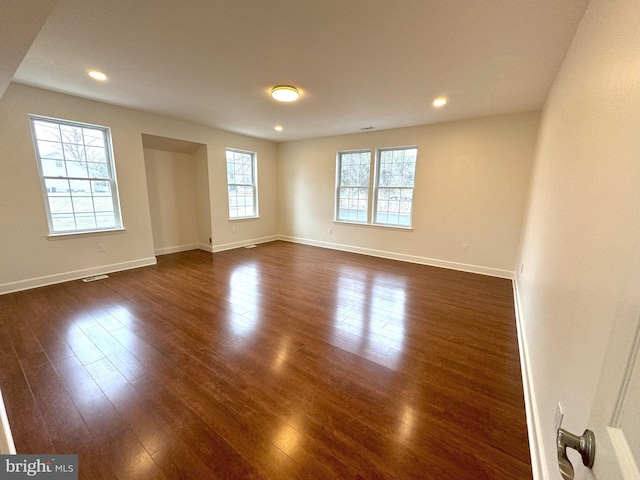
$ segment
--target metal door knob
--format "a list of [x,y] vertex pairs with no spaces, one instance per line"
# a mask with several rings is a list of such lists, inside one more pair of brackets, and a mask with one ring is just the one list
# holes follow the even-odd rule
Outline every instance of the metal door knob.
[[557,431],[557,454],[560,471],[564,480],[574,480],[574,469],[567,455],[566,448],[571,448],[575,449],[581,454],[583,465],[589,468],[593,467],[595,456],[595,434],[590,430],[585,430],[582,436],[577,436],[561,428]]

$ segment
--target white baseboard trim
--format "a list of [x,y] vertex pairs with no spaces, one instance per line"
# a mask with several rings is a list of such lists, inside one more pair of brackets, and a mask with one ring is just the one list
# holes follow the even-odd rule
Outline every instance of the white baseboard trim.
[[157,262],[155,257],[150,257],[137,260],[107,265],[85,269],[67,272],[8,283],[0,284],[0,295],[31,289],[64,282],[76,280],[87,277],[97,275],[138,268],[146,266],[155,265]]
[[526,336],[523,326],[517,280],[517,276],[514,275],[513,285],[515,314],[516,320],[518,343],[524,394],[525,408],[530,452],[533,476],[533,480],[545,480],[550,479],[544,458],[544,444],[543,444],[536,398],[530,366],[530,361]]
[[200,244],[196,243],[191,244],[181,245],[176,246],[160,248],[154,249],[154,253],[156,256],[169,254],[182,252],[191,250],[195,250],[200,248]]
[[197,248],[200,250],[203,250],[209,252],[213,252],[213,246],[210,244],[206,244],[200,243]]
[[513,279],[514,272],[506,270],[441,260],[393,252],[378,250],[320,241],[288,236],[278,236],[279,240],[337,250],[389,259],[444,268],[478,274],[509,279]]
[[212,250],[214,253],[243,247],[250,245],[270,242],[278,240],[279,238],[277,235],[273,236],[263,237],[255,239],[250,239],[226,244],[214,245]]

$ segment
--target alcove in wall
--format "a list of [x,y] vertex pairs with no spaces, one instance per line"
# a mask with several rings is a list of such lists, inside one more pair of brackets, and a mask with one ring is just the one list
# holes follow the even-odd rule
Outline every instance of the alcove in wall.
[[206,145],[178,139],[142,134],[144,152],[146,176],[155,255],[160,255],[195,249],[211,250],[211,233],[210,198],[209,192],[207,152]]

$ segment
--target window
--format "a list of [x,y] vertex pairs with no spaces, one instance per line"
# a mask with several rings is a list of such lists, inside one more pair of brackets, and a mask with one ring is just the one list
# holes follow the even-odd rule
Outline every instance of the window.
[[229,209],[229,218],[233,219],[254,218],[258,217],[257,201],[256,160],[256,154],[252,152],[248,152],[231,149],[227,149],[226,153]]
[[[412,223],[412,206],[417,154],[417,147],[379,149],[376,153],[375,173],[373,195],[370,194],[371,173],[371,154],[369,150],[346,152],[339,152],[337,158],[337,184],[335,221],[402,227],[410,227]],[[370,205],[372,205],[373,214],[369,215]]]
[[377,168],[375,212],[375,223],[385,225],[412,226],[412,208],[413,192],[415,181],[415,172],[417,153],[417,148],[390,149],[382,149],[377,152]]
[[60,234],[112,230],[122,228],[116,181],[115,168],[111,148],[110,128],[68,121],[34,116],[30,116],[36,154],[45,202],[50,234]]
[[359,151],[355,152],[340,152],[338,155],[338,178],[337,209],[336,220],[343,221],[365,223],[368,221],[369,190],[370,176],[370,151]]

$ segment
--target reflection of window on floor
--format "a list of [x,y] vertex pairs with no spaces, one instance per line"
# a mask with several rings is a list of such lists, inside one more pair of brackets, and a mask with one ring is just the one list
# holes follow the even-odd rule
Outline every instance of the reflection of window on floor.
[[233,333],[242,336],[248,336],[253,333],[257,325],[260,306],[261,293],[260,288],[260,272],[258,266],[254,263],[248,263],[240,266],[233,271],[230,279],[228,300],[232,313],[229,318],[231,319],[230,327]]
[[343,349],[390,368],[396,368],[401,357],[404,343],[405,303],[405,294],[406,280],[389,274],[381,273],[372,273],[364,270],[342,267],[336,287],[336,310],[334,320],[333,344]]

